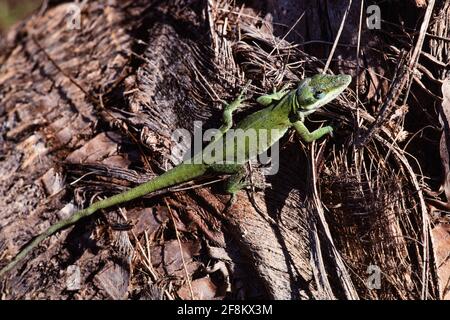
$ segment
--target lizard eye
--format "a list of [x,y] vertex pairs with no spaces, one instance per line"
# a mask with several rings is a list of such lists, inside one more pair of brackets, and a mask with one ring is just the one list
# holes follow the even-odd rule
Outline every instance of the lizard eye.
[[314,94],[314,98],[318,100],[322,99],[323,97],[324,99],[325,93],[322,91],[316,91]]

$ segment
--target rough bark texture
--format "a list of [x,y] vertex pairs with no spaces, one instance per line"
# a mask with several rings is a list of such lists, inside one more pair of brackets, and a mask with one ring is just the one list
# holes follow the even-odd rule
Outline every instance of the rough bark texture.
[[[82,8],[80,30],[67,28],[68,3],[51,2],[48,8],[15,26],[1,41],[0,66],[0,265],[6,264],[32,237],[78,208],[144,181],[172,167],[173,130],[183,128],[193,132],[193,122],[202,121],[203,129],[219,127],[223,100],[232,100],[248,78],[254,80],[250,98],[285,81],[296,82],[305,74],[317,73],[335,38],[347,3],[323,1],[248,1],[235,7],[226,1],[169,0],[107,1],[90,1]],[[242,191],[231,208],[225,208],[229,196],[222,194],[220,183],[183,191],[172,190],[100,213],[48,239],[0,283],[3,298],[147,299],[154,298],[271,298],[278,299],[439,298],[433,243],[429,247],[419,244],[431,235],[428,214],[417,178],[401,148],[385,141],[397,141],[399,119],[393,118],[363,151],[353,149],[352,141],[361,132],[355,126],[354,94],[335,104],[341,108],[327,113],[344,124],[334,142],[326,141],[305,148],[290,134],[281,140],[279,173],[261,178],[264,188],[254,194]],[[381,40],[364,29],[361,53],[366,68],[356,75],[356,46],[360,3],[354,0],[341,40],[333,67],[336,72],[351,72],[360,85],[360,96],[368,105],[360,110],[361,130],[373,123],[378,104],[385,97],[390,84],[384,77],[393,77],[395,63],[388,64],[381,53],[371,54],[374,46],[382,50]],[[366,288],[367,266],[377,264],[385,276],[380,291]],[[302,45],[297,49],[281,39],[306,9],[306,14],[285,39]],[[237,119],[259,108],[251,103],[237,113]],[[330,42],[318,45],[310,40]]]

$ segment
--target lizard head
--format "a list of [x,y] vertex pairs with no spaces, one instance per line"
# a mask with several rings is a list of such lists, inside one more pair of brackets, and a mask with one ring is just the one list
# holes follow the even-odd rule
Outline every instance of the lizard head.
[[348,87],[352,79],[350,75],[333,75],[317,74],[310,78],[306,78],[301,81],[296,89],[295,94],[298,104],[296,112],[303,113],[311,113],[334,99]]

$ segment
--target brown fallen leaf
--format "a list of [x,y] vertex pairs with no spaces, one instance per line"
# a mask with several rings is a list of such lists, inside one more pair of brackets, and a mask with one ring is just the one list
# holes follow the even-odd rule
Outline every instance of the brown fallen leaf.
[[[184,279],[186,275],[183,264],[183,260],[181,256],[179,244],[176,240],[167,241],[162,245],[151,246],[151,260],[153,265],[159,273],[179,277]],[[188,274],[192,274],[194,272],[201,266],[200,262],[194,260],[194,257],[200,254],[201,245],[197,242],[190,241],[190,242],[181,242],[184,260]]]
[[437,262],[440,292],[441,298],[445,300],[450,300],[450,226],[443,224],[439,224],[432,230],[432,234],[434,242],[436,246],[436,256]]
[[[223,299],[223,297],[217,296],[217,288],[208,276],[203,278],[197,279],[191,282],[192,290],[194,294],[194,300],[212,300]],[[177,293],[179,297],[183,300],[191,300],[191,295],[189,287],[187,283],[179,289]]]
[[109,295],[112,300],[118,300],[125,299],[128,290],[130,275],[128,271],[123,267],[115,263],[106,265],[95,277],[94,281],[98,287],[102,288]]

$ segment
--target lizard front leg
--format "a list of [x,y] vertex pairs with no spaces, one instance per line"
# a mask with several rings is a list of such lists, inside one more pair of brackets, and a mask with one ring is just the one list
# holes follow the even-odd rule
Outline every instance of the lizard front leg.
[[223,123],[221,127],[219,128],[219,132],[215,135],[214,140],[216,140],[221,136],[227,132],[232,126],[233,122],[233,112],[242,105],[242,103],[244,100],[244,95],[248,88],[251,82],[252,81],[249,81],[240,93],[237,98],[230,103],[226,105],[225,106],[223,113]]
[[271,94],[263,95],[257,98],[256,101],[260,104],[264,106],[268,106],[274,102],[279,101],[289,92],[288,87],[288,85],[284,85],[280,91],[273,90],[275,91]]
[[316,140],[327,134],[331,134],[333,132],[333,128],[330,126],[323,127],[315,130],[311,132],[307,128],[302,121],[298,121],[293,124],[293,126],[297,133],[301,138],[304,141],[308,143]]

